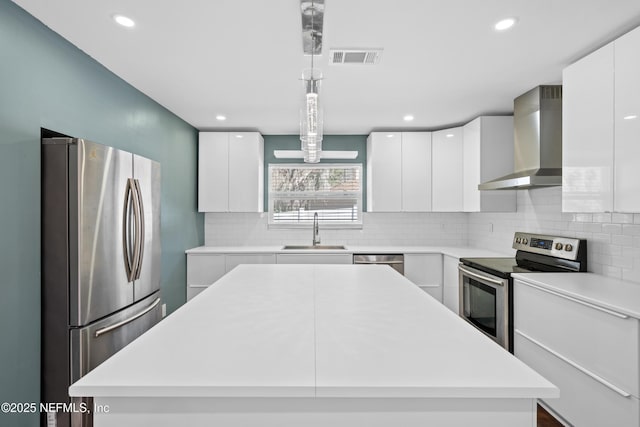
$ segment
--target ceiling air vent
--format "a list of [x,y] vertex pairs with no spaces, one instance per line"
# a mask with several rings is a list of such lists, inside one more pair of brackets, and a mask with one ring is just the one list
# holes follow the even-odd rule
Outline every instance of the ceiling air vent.
[[382,49],[330,49],[330,56],[331,64],[375,64],[379,62],[382,53]]

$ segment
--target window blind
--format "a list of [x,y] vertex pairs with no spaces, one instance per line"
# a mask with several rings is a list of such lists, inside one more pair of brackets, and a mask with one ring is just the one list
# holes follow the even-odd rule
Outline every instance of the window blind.
[[325,164],[319,165],[297,164],[279,164],[269,166],[269,182],[268,186],[269,208],[269,223],[275,225],[304,225],[313,223],[314,213],[318,214],[320,224],[338,227],[362,224],[362,166],[358,164]]

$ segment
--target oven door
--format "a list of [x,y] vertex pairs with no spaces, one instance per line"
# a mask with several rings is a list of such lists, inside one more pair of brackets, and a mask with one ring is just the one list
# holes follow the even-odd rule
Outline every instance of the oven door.
[[509,350],[509,325],[508,304],[509,280],[500,278],[462,264],[459,266],[460,306],[460,316],[506,349]]

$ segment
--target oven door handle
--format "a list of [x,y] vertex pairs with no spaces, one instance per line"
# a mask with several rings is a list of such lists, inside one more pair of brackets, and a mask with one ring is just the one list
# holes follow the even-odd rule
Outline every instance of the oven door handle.
[[459,269],[463,274],[485,282],[488,282],[499,286],[503,286],[504,285],[504,281],[495,279],[488,276],[482,275],[469,270],[461,265],[460,264]]

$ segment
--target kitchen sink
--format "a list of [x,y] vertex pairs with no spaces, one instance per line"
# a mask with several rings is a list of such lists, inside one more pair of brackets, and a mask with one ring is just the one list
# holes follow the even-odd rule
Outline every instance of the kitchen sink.
[[287,245],[283,246],[283,250],[307,250],[305,249],[320,250],[322,249],[327,250],[327,249],[334,250],[342,250],[347,249],[342,245]]

